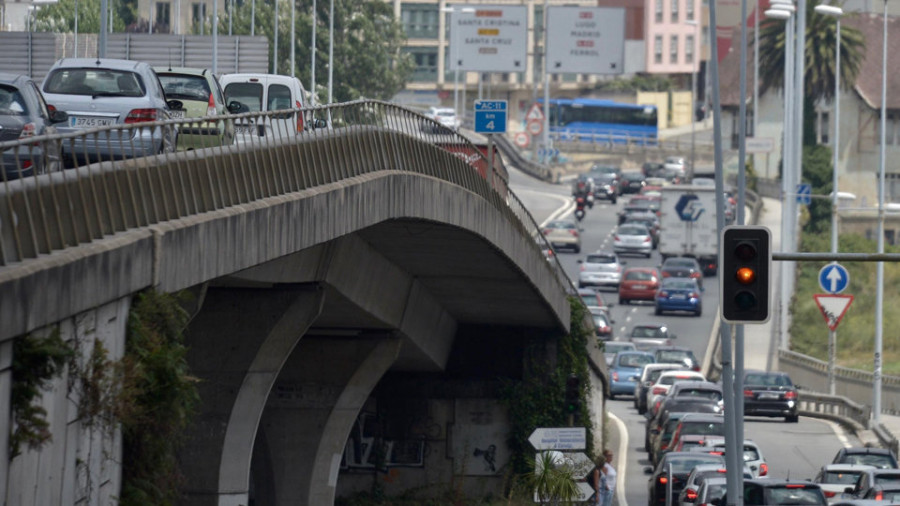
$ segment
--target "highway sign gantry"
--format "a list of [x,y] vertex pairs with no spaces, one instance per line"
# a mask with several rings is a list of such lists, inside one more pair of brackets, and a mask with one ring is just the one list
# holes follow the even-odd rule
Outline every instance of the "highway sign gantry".
[[547,21],[547,55],[548,73],[613,74],[620,74],[624,72],[625,36],[625,8],[566,6],[555,6],[548,9],[549,13]]
[[845,267],[838,263],[832,263],[824,266],[819,272],[818,280],[822,290],[830,294],[835,294],[843,292],[849,284],[849,273]]
[[526,68],[528,39],[528,8],[524,5],[451,4],[447,7],[455,9],[450,21],[450,46],[448,54],[460,56],[451,60],[450,70],[493,72],[524,72]]
[[583,427],[563,427],[561,428],[538,428],[530,435],[528,439],[532,446],[538,451],[545,450],[586,450],[586,429]]

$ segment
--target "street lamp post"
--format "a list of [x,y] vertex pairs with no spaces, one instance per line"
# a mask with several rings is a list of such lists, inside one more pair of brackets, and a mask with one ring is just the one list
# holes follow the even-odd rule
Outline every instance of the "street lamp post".
[[[884,253],[885,197],[885,171],[886,153],[885,149],[886,135],[886,111],[887,80],[886,75],[887,65],[888,31],[887,0],[884,0],[883,18],[882,79],[880,118],[880,152],[878,198],[878,231],[877,244],[879,253]],[[880,261],[877,263],[876,278],[875,337],[874,348],[872,423],[876,425],[880,422],[882,369],[884,272],[884,263]]]
[[691,119],[691,161],[688,174],[689,180],[693,179],[694,168],[696,164],[695,157],[695,136],[696,114],[695,110],[696,104],[697,69],[699,40],[699,23],[695,20],[688,20],[684,22],[689,26],[693,26],[695,30],[692,52],[693,58],[691,62],[691,105],[690,109]]
[[[833,174],[831,236],[831,253],[838,253],[838,178],[840,111],[840,103],[839,99],[840,89],[840,76],[841,26],[841,17],[844,11],[839,7],[828,5],[817,5],[814,10],[818,14],[836,18],[835,67],[834,118],[833,153]],[[835,365],[836,343],[836,330],[830,330],[828,348],[828,379],[829,393],[835,396]]]

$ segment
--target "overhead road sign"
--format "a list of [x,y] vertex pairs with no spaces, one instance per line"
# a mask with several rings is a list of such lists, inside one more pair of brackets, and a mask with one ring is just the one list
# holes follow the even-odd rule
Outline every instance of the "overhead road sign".
[[564,427],[562,428],[538,428],[530,435],[528,439],[532,446],[537,450],[586,450],[586,431],[584,427],[576,428]]
[[475,103],[475,113],[474,130],[476,133],[497,134],[506,133],[507,127],[507,101],[503,100],[477,100]]
[[574,6],[555,6],[548,9],[547,60],[549,73],[620,74],[624,71],[625,8],[578,7]]
[[[526,68],[528,39],[527,7],[522,5],[488,5],[456,4],[448,7],[455,9],[450,21],[453,25],[450,29],[451,36],[449,54],[459,56],[452,59],[449,70],[492,72],[524,72]],[[454,35],[459,39],[454,41]]]
[[825,266],[820,270],[818,278],[821,289],[830,294],[835,294],[840,293],[845,290],[849,283],[849,272],[841,264],[833,263]]
[[797,203],[804,205],[809,205],[811,202],[811,185],[807,183],[802,183],[797,185],[796,189],[797,197]]
[[836,329],[852,303],[854,296],[850,295],[824,294],[814,294],[813,297],[829,329],[833,331]]

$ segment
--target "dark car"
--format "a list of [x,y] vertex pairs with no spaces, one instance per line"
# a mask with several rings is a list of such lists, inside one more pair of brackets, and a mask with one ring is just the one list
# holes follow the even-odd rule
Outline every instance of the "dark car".
[[639,193],[642,187],[645,186],[644,175],[638,172],[627,172],[622,174],[620,181],[621,192],[622,194],[633,193]]
[[672,436],[671,441],[668,447],[673,450],[678,447],[685,436],[719,436],[724,437],[725,433],[724,416],[717,414],[691,413],[681,419]]
[[612,204],[616,204],[620,192],[617,177],[613,174],[599,174],[593,177],[594,189],[594,198],[609,200]]
[[[798,413],[798,393],[790,378],[786,373],[749,370],[744,373],[744,414],[754,416],[785,417],[786,422],[795,423],[799,420]],[[893,464],[896,466],[896,459]]]
[[667,501],[667,490],[670,490],[672,503],[676,502],[679,494],[684,487],[688,477],[695,466],[703,464],[715,464],[725,466],[725,461],[722,456],[695,452],[670,452],[661,457],[654,468],[646,467],[644,472],[651,475],[648,484],[648,506],[664,505]]
[[[645,445],[650,461],[655,464],[659,456],[668,449],[675,430],[683,417],[695,413],[715,414],[721,412],[721,408],[716,403],[693,400],[689,400],[682,402],[674,402],[670,399],[666,399],[656,416],[650,418],[646,424]],[[664,410],[667,406],[670,410]]]
[[592,307],[590,310],[596,329],[597,338],[601,340],[609,340],[613,338],[612,328],[613,320],[611,319],[606,311],[598,307]]
[[683,346],[662,346],[653,350],[657,363],[678,364],[694,371],[700,371],[700,364],[698,360],[691,349]]
[[871,487],[862,498],[880,501],[890,504],[896,504],[900,503],[900,485],[896,484],[882,484]]
[[845,491],[854,497],[861,498],[872,486],[887,484],[896,484],[900,485],[900,469],[886,468],[877,468],[870,466],[861,472],[859,477],[856,482],[852,487],[848,487]]
[[663,162],[646,162],[642,164],[641,172],[646,178],[653,177],[661,177],[664,172],[665,167]]
[[609,174],[615,177],[617,183],[620,183],[622,175],[622,171],[621,168],[612,166],[598,164],[594,164],[587,173],[589,177],[595,178],[601,175],[605,174]]
[[646,198],[639,199],[634,197],[617,213],[618,217],[618,224],[621,225],[632,215],[641,214],[649,212],[656,212],[652,199]]
[[699,286],[702,288],[703,278],[703,272],[699,263],[695,258],[687,257],[670,257],[665,260],[660,268],[661,274],[663,278],[692,278],[697,280]]
[[827,506],[827,501],[821,487],[817,484],[807,481],[784,480],[769,478],[744,481],[744,504],[748,506],[782,505]]
[[864,464],[883,469],[898,469],[897,459],[891,450],[885,448],[867,447],[849,447],[841,448],[836,454],[832,463]]
[[[33,80],[25,75],[0,73],[0,142],[21,140],[40,135],[56,134],[57,130],[54,125],[66,122],[69,116],[64,112],[50,109]],[[25,143],[5,150],[2,155],[2,161],[4,172],[4,180],[11,180],[29,176],[37,173],[51,172],[59,169],[62,163],[61,144],[57,141],[43,141],[39,143]]]

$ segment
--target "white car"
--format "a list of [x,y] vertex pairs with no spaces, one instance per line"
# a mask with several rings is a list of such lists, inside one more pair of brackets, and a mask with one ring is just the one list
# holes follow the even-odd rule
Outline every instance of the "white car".
[[[425,115],[440,125],[451,130],[456,131],[460,128],[461,123],[453,108],[437,107],[431,107]],[[440,129],[431,124],[427,125],[435,131],[439,131]]]
[[588,255],[584,260],[576,261],[580,264],[578,286],[580,288],[591,286],[600,287],[610,287],[618,289],[621,282],[623,268],[623,264],[614,253],[602,252],[599,251]]
[[[704,375],[698,372],[687,370],[673,370],[671,371],[665,371],[660,374],[656,380],[649,388],[646,394],[647,397],[646,406],[653,406],[659,398],[665,397],[673,384],[685,381],[706,381]],[[679,367],[683,368],[682,366],[675,364]]]
[[308,94],[299,80],[295,77],[270,74],[225,74],[218,79],[223,88],[228,109],[233,113],[286,111],[282,114],[269,115],[265,117],[248,117],[238,120],[235,125],[236,142],[260,142],[255,138],[270,138],[281,139],[300,134],[310,127],[322,128],[326,124],[321,120],[315,121],[309,112],[301,113],[299,109],[307,107]]
[[830,464],[822,467],[815,477],[813,481],[821,487],[826,497],[829,502],[834,502],[842,499],[845,492],[848,488],[853,489],[856,485],[860,476],[867,470],[877,469],[873,466],[858,464]]
[[653,247],[653,239],[652,235],[647,227],[641,224],[622,224],[616,229],[613,239],[613,249],[616,254],[631,254],[642,255],[650,259]]
[[[763,453],[758,445],[753,440],[745,439],[743,447],[743,461],[746,467],[748,467],[754,478],[767,478],[769,475],[769,467]],[[702,445],[714,452],[720,452],[724,455],[726,446],[724,438],[708,438]],[[863,468],[869,467],[867,466],[856,466]]]

